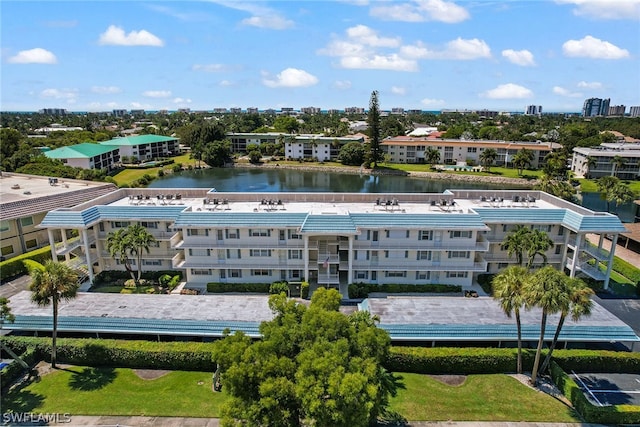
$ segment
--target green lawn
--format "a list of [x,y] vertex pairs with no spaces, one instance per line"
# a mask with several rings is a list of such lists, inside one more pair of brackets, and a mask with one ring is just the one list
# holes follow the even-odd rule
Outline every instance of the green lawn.
[[142,294],[153,293],[149,291],[156,288],[153,286],[141,286],[125,288],[124,286],[118,285],[106,285],[94,287],[90,289],[91,292],[102,293],[123,293],[122,291],[124,290],[128,291],[124,293]]
[[[584,179],[579,179],[580,184],[580,188],[582,192],[598,192],[597,183],[596,185],[596,180]],[[640,181],[622,181],[627,184],[628,184],[630,189],[636,193],[640,193]]]
[[69,413],[73,415],[122,415],[147,416],[219,417],[220,406],[226,398],[225,393],[213,393],[212,388],[212,374],[204,372],[172,372],[159,378],[151,380],[140,379],[131,369],[122,369],[73,367],[43,376],[39,382],[33,382],[21,390],[9,392],[2,396],[2,411],[50,413]]
[[117,174],[113,177],[117,185],[120,186],[125,184],[128,185],[139,179],[144,175],[147,174],[155,178],[160,170],[163,169],[167,171],[171,170],[174,164],[180,163],[186,167],[190,165],[194,167],[194,160],[190,158],[190,154],[187,153],[179,156],[173,157],[174,163],[172,164],[161,167],[157,167],[142,169],[125,169]]
[[507,375],[470,375],[461,386],[448,386],[426,375],[414,374],[402,374],[407,389],[400,391],[397,397],[391,400],[391,409],[399,413],[409,420],[416,421],[426,420],[435,421],[445,420],[460,421],[507,421],[554,422],[580,422],[572,409],[550,396],[533,390]]
[[[211,372],[171,372],[157,379],[143,380],[130,369],[72,367],[53,372],[19,390],[9,392],[2,396],[2,411],[57,413],[68,413],[78,415],[121,415],[215,417],[220,417],[220,406],[227,398],[225,393],[213,393],[211,387]],[[426,375],[402,374],[406,387],[391,403],[391,409],[399,413],[409,420],[525,421],[552,422],[573,422],[578,421],[568,407],[547,395],[533,391],[516,380],[505,375],[471,375],[461,386],[448,386]]]

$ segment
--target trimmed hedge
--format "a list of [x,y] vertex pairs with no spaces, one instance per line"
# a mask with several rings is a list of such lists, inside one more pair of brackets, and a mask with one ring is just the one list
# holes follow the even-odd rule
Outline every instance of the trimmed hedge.
[[[97,274],[94,280],[94,286],[98,286],[107,284],[111,284],[120,280],[126,281],[132,279],[130,273],[124,270],[106,270]],[[180,280],[182,280],[182,272],[178,270],[164,270],[160,271],[143,271],[141,277],[143,279],[158,282],[160,277],[166,274],[172,277],[176,275],[180,276]]]
[[[412,347],[391,347],[385,367],[390,371],[426,374],[460,374],[499,373],[516,372],[517,348],[482,348]],[[630,373],[640,373],[640,353],[593,350],[555,350],[552,357],[563,369],[584,372]],[[531,370],[535,355],[535,349],[523,349],[523,370]],[[545,357],[547,351],[542,351]]]
[[[8,387],[24,373],[24,369],[20,363],[16,360],[14,360],[0,371],[0,376],[1,380],[0,383],[4,387]],[[41,358],[40,355],[35,347],[30,347],[25,349],[25,350],[22,354],[18,353],[24,362],[31,366],[35,365]]]
[[614,257],[612,269],[625,277],[633,282],[637,284],[640,280],[640,271],[637,267],[630,263],[618,257]]
[[207,293],[225,293],[230,292],[249,293],[253,293],[268,294],[270,289],[271,285],[270,283],[221,283],[213,282],[207,284]]
[[366,298],[371,292],[394,293],[458,293],[462,292],[462,287],[458,285],[436,284],[426,284],[422,285],[408,284],[374,284],[354,283],[349,285],[349,298]]
[[[156,369],[195,371],[214,371],[215,367],[211,355],[215,343],[181,342],[160,342],[125,340],[68,338],[58,339],[57,354],[57,362],[77,365]],[[51,348],[51,339],[46,337],[17,337],[10,336],[2,338],[5,344],[18,354],[31,347],[35,348],[43,360],[50,360]]]
[[20,255],[5,261],[0,262],[0,280],[4,280],[16,276],[27,273],[27,269],[23,262],[26,259],[30,259],[42,263],[52,259],[50,245],[42,248]]
[[593,423],[618,425],[619,424],[635,424],[640,423],[640,406],[630,405],[595,406],[591,404],[575,381],[556,363],[552,362],[550,368],[552,378],[555,384],[570,401],[575,410],[583,417],[586,422]]

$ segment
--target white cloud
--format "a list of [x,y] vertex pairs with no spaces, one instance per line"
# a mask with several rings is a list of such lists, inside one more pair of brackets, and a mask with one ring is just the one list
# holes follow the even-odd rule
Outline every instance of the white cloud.
[[273,78],[266,74],[263,75],[263,85],[274,88],[279,87],[287,87],[291,88],[296,87],[306,87],[315,85],[319,81],[317,77],[303,70],[292,68],[287,68],[279,73]]
[[527,88],[516,84],[510,83],[500,85],[493,89],[489,90],[485,92],[479,96],[484,97],[491,99],[520,99],[529,98],[533,96],[533,92]]
[[491,58],[491,52],[489,46],[482,40],[476,38],[472,39],[466,39],[458,38],[458,39],[448,42],[446,51],[443,52],[444,57],[450,59],[457,59],[466,60],[482,58]]
[[56,99],[61,100],[65,100],[71,103],[75,102],[78,96],[78,89],[64,89],[48,88],[50,89],[45,89],[39,94],[43,98]]
[[229,71],[230,67],[224,64],[195,64],[191,67],[193,71],[212,72],[220,72]]
[[435,99],[425,98],[421,100],[421,104],[427,107],[440,107],[445,105],[445,101],[441,99]]
[[113,94],[122,92],[122,91],[119,87],[113,86],[92,86],[91,88],[91,92],[99,94]]
[[508,49],[502,51],[502,56],[506,58],[512,63],[517,65],[524,66],[535,66],[535,61],[533,55],[530,51],[526,50],[514,51],[516,50]]
[[172,102],[175,104],[185,105],[186,104],[191,104],[192,102],[192,100],[188,98],[185,98],[175,97]]
[[20,51],[14,56],[9,58],[8,63],[25,64],[37,63],[42,64],[53,64],[57,63],[57,59],[55,55],[51,52],[47,50],[40,48],[35,48],[33,49]]
[[406,93],[406,88],[397,86],[392,86],[391,88],[391,92],[396,95],[405,95]]
[[365,57],[360,57],[354,56],[341,58],[340,63],[343,68],[352,69],[379,69],[397,71],[418,71],[418,65],[415,60],[403,58],[397,54],[385,55],[376,55],[378,54]]
[[338,80],[340,81],[336,81],[333,83],[333,87],[340,90],[347,90],[351,88],[352,86],[352,82],[348,80]]
[[126,35],[123,29],[112,24],[105,32],[100,35],[99,42],[100,45],[136,46],[151,46],[160,47],[164,46],[164,42],[159,38],[146,30],[132,31],[127,34]]
[[385,20],[411,22],[437,21],[447,23],[456,23],[461,22],[471,17],[466,9],[454,3],[441,0],[417,0],[409,3],[377,3],[372,7],[370,13],[374,17]]
[[171,97],[172,93],[171,91],[167,90],[160,90],[152,91],[154,90],[150,90],[142,93],[143,96],[151,98],[167,98]]
[[564,4],[571,4],[575,5],[573,13],[578,16],[585,16],[590,18],[602,20],[613,19],[623,19],[640,20],[640,0],[556,0],[557,3]]
[[600,89],[603,87],[602,83],[598,82],[591,82],[581,81],[576,85],[580,88],[595,89]]
[[393,38],[387,37],[379,37],[376,31],[364,25],[357,25],[357,26],[348,28],[346,32],[348,37],[357,43],[374,47],[398,47],[402,40],[398,37]]
[[601,40],[588,35],[580,40],[569,40],[563,44],[563,53],[569,57],[584,57],[596,59],[620,59],[629,57],[629,53],[626,49],[622,49],[606,41]]
[[223,80],[219,82],[219,86],[224,87],[228,87],[235,86],[235,83],[231,81],[227,80]]
[[552,90],[554,94],[559,95],[565,97],[576,98],[580,98],[583,96],[582,93],[576,92],[572,92],[569,90],[565,88],[558,86],[554,86]]
[[213,2],[222,6],[248,13],[253,16],[242,20],[242,24],[267,29],[282,30],[294,27],[294,22],[282,16],[276,11],[257,2],[243,1],[217,0],[210,0]]

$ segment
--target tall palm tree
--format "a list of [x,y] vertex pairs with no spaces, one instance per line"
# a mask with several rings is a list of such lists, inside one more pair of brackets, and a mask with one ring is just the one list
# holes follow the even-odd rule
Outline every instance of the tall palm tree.
[[131,253],[131,249],[130,240],[126,228],[122,228],[114,232],[109,233],[107,237],[107,249],[111,257],[118,260],[120,264],[122,264],[129,273],[132,279],[136,278],[131,265],[131,261],[129,257]]
[[486,168],[487,172],[490,172],[490,168],[491,166],[495,161],[498,155],[497,151],[495,149],[491,148],[487,148],[480,154],[479,158],[485,168]]
[[524,246],[527,256],[527,262],[526,266],[528,270],[532,268],[535,259],[538,255],[542,257],[542,263],[544,266],[547,262],[546,252],[553,246],[553,241],[548,236],[546,232],[539,230],[534,230],[528,229],[525,239]]
[[53,310],[51,367],[56,369],[57,335],[58,313],[58,307],[61,300],[69,300],[76,297],[78,288],[78,275],[75,271],[65,264],[49,260],[43,265],[31,260],[25,260],[24,262],[28,269],[31,280],[30,289],[32,292],[31,300],[40,306],[47,306],[52,305]]
[[594,292],[581,279],[565,277],[565,291],[568,295],[568,298],[561,298],[562,306],[560,311],[561,315],[553,339],[546,357],[540,369],[541,374],[545,372],[551,360],[552,354],[557,344],[559,336],[567,315],[571,315],[572,320],[576,321],[583,316],[590,316],[593,304],[591,297]]
[[149,253],[150,245],[156,241],[153,235],[148,232],[146,228],[138,224],[128,226],[127,231],[129,236],[132,252],[136,257],[138,269],[137,278],[137,282],[140,282],[142,271],[142,260],[143,252]]
[[524,261],[524,255],[526,251],[525,246],[527,234],[529,233],[530,229],[522,225],[517,225],[515,229],[506,236],[501,244],[502,250],[507,250],[507,254],[509,258],[515,256],[518,265],[523,265]]
[[432,165],[435,164],[439,163],[440,159],[440,151],[434,147],[428,146],[425,152],[425,158],[427,162],[428,163]]
[[592,175],[591,172],[597,165],[597,160],[596,158],[591,156],[587,156],[586,161],[585,163],[587,167],[587,171],[586,176],[588,177]]
[[521,176],[525,167],[530,166],[534,158],[534,154],[533,151],[523,148],[517,152],[514,156],[512,162],[517,167],[518,173]]
[[566,275],[550,266],[545,266],[537,271],[528,278],[527,283],[527,301],[530,306],[536,306],[542,309],[542,313],[540,324],[540,334],[537,346],[531,377],[531,385],[537,386],[540,361],[546,326],[548,315],[559,312],[566,303],[567,295],[563,290]]
[[617,155],[612,158],[611,163],[612,161],[612,169],[611,176],[616,176],[617,172],[621,169],[626,165],[626,160],[625,158],[618,155]]
[[515,317],[517,330],[517,373],[522,373],[522,346],[520,309],[525,306],[526,299],[525,294],[525,286],[528,275],[527,270],[520,266],[509,266],[492,279],[493,298],[499,300],[500,306],[509,319],[513,313]]

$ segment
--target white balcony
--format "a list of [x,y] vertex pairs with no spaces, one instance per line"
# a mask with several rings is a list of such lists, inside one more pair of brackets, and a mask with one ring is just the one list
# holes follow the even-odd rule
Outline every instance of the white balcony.
[[[57,255],[65,255],[83,246],[84,242],[80,236],[77,236],[67,240],[65,245],[65,242],[60,242],[55,244],[55,250]],[[88,241],[89,245],[95,242],[95,238],[91,232],[88,237]]]
[[[606,280],[606,274],[598,268],[586,262],[579,262],[576,267],[576,271],[581,272],[592,278],[596,280]],[[571,270],[572,266],[572,257],[567,260],[566,268]]]

